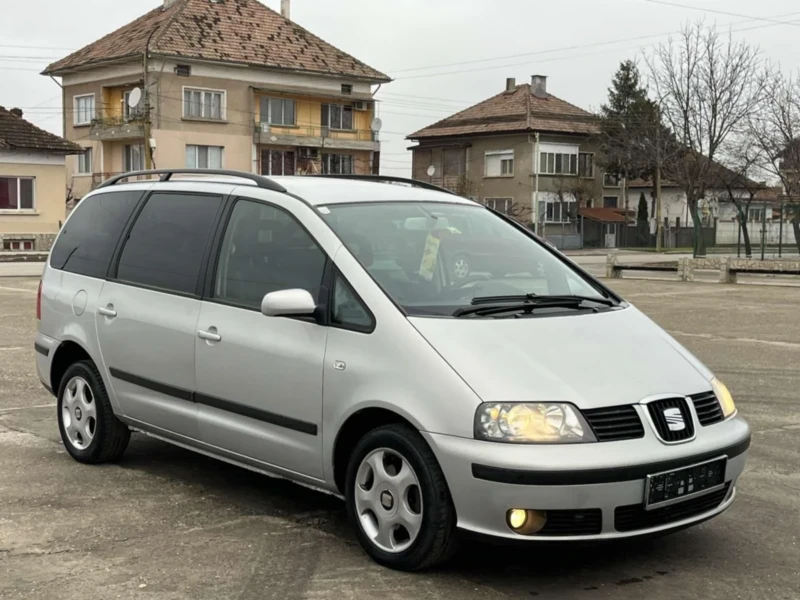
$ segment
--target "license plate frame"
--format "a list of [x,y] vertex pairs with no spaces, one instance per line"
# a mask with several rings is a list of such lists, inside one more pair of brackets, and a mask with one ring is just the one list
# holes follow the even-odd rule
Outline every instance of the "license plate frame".
[[[651,510],[675,504],[716,491],[723,488],[725,484],[725,475],[728,457],[723,455],[718,457],[676,469],[667,470],[647,475],[645,481],[645,489],[644,506],[645,510]],[[668,497],[667,487],[677,485],[683,482],[687,488],[695,484],[695,480],[702,475],[703,481],[708,475],[708,470],[702,468],[719,463],[718,469],[715,470],[715,483],[694,491],[689,491]],[[657,488],[662,481],[663,493]],[[672,476],[672,481],[669,481],[669,476]],[[674,483],[677,478],[679,483]]]

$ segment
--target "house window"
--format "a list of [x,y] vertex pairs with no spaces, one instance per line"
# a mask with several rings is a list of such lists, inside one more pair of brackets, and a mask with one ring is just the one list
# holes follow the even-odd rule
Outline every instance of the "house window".
[[594,177],[594,153],[580,153],[578,159],[578,176],[592,178]]
[[750,207],[748,211],[748,221],[756,223],[761,223],[764,219],[764,211],[765,213],[764,207],[758,207],[754,208]]
[[603,208],[617,208],[618,202],[618,196],[603,196]]
[[222,161],[223,147],[213,146],[186,145],[186,168],[214,169],[222,169]]
[[604,187],[620,187],[620,176],[612,173],[604,173]]
[[3,240],[3,250],[14,251],[32,251],[34,248],[34,240]]
[[322,170],[323,174],[353,174],[353,155],[335,154],[322,154]]
[[489,208],[501,213],[508,215],[512,215],[513,202],[513,198],[485,198],[485,205]]
[[15,177],[0,177],[0,210],[33,210],[35,206],[35,182],[34,178]]
[[559,223],[564,222],[568,222],[573,218],[574,200],[566,200],[562,202],[557,200],[548,200],[546,203],[545,222],[555,222]]
[[89,125],[95,117],[95,99],[94,94],[86,94],[88,95],[76,96],[74,98],[74,125]]
[[185,118],[215,120],[225,120],[225,91],[184,88],[183,117]]
[[83,154],[77,155],[77,173],[82,175],[89,174],[93,172],[93,148],[86,148]]
[[345,95],[351,95],[353,91],[353,86],[350,84],[342,84],[341,87],[341,93]]
[[540,152],[540,174],[567,175],[577,175],[578,153],[551,152]]
[[126,145],[124,151],[124,168],[125,172],[128,172],[144,170],[145,161],[144,152],[144,145]]
[[514,174],[514,150],[502,150],[500,151],[487,151],[485,155],[485,177],[512,177]]
[[262,150],[261,155],[261,175],[294,175],[296,170],[296,155],[294,151],[272,150]]
[[296,105],[295,100],[289,99],[262,97],[260,103],[260,121],[263,123],[269,123],[273,125],[291,126],[295,126]]
[[343,130],[353,130],[353,109],[352,105],[334,104],[323,104],[321,111],[321,122],[322,126],[332,129]]
[[123,116],[126,121],[134,119],[140,117],[143,113],[141,105],[142,99],[137,106],[131,107],[129,103],[130,98],[131,94],[131,90],[123,92]]

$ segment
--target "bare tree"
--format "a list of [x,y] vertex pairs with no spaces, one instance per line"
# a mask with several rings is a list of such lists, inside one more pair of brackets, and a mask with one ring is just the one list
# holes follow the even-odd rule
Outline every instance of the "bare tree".
[[734,135],[725,145],[721,152],[724,157],[720,162],[725,166],[714,169],[716,173],[714,187],[724,189],[730,202],[735,206],[737,213],[737,218],[745,246],[746,258],[752,258],[752,247],[747,223],[750,207],[758,192],[764,189],[766,185],[753,179],[756,173],[760,171],[760,165],[763,161],[762,153],[749,134],[749,128],[745,127]]
[[800,79],[785,76],[776,71],[769,74],[763,100],[760,106],[760,110],[748,119],[749,134],[760,155],[759,166],[769,175],[778,179],[782,185],[787,202],[788,215],[791,221],[798,252],[800,253]]
[[679,184],[685,194],[694,223],[694,255],[705,255],[701,216],[698,205],[711,181],[715,160],[726,140],[757,106],[764,88],[764,81],[760,74],[759,50],[743,41],[734,41],[731,34],[724,38],[713,28],[700,22],[686,26],[677,40],[671,39],[665,44],[660,45],[647,60],[662,116],[678,143],[684,150],[671,158],[665,167],[665,176]]

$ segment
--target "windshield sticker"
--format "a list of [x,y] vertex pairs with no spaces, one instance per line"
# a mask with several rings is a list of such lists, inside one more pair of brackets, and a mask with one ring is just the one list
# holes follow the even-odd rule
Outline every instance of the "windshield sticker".
[[324,206],[317,207],[319,212],[324,215],[328,215],[330,214],[330,210],[328,207]]
[[427,238],[425,246],[419,271],[420,276],[429,281],[433,279],[439,251],[440,243],[440,239],[432,234],[429,234]]

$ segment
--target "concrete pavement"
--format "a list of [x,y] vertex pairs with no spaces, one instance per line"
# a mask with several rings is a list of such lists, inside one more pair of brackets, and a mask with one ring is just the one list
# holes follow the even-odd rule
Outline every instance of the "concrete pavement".
[[33,600],[134,599],[403,599],[562,598],[572,600],[663,598],[744,599],[800,599],[800,410],[798,402],[800,351],[800,291],[789,288],[630,281],[612,281],[614,288],[666,328],[729,384],[741,412],[750,420],[754,434],[748,466],[740,481],[738,500],[723,516],[692,529],[665,538],[593,547],[534,546],[522,549],[467,543],[449,565],[437,571],[413,575],[393,572],[374,565],[359,549],[339,501],[282,481],[276,481],[136,434],[121,464],[90,467],[73,462],[59,442],[53,398],[40,386],[34,371],[34,304],[37,279],[6,279],[0,282],[0,598]]

